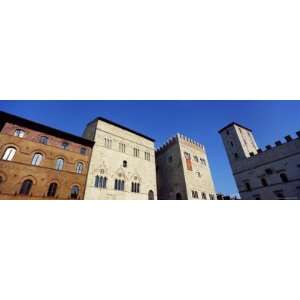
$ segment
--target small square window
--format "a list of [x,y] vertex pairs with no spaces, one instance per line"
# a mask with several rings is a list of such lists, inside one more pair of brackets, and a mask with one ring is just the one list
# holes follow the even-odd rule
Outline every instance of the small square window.
[[80,154],[85,155],[86,155],[87,149],[85,147],[81,147],[80,150]]
[[67,148],[68,150],[69,144],[68,142],[67,142],[63,142],[61,145],[62,148],[66,150]]

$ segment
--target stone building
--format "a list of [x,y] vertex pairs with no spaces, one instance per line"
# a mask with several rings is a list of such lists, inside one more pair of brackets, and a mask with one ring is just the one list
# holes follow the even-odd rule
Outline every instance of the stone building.
[[219,131],[223,141],[232,170],[240,195],[244,199],[300,199],[300,132],[297,132],[297,138],[293,138],[289,135],[285,137],[285,142],[276,141],[274,146],[269,145],[263,150],[258,147],[252,134],[252,130],[236,123],[231,123]]
[[93,142],[77,136],[13,115],[0,111],[0,199],[83,199],[84,192],[90,157]]
[[86,138],[95,142],[91,157],[90,168],[87,180],[85,199],[123,199],[144,200],[157,198],[154,140],[149,137],[106,119],[98,117],[87,125],[83,135]]
[[170,200],[175,199],[179,200],[184,199],[203,199],[211,200],[216,199],[216,194],[213,181],[210,170],[206,153],[204,146],[182,135],[178,134],[170,140],[156,151],[157,179],[158,195],[158,199],[166,199]]

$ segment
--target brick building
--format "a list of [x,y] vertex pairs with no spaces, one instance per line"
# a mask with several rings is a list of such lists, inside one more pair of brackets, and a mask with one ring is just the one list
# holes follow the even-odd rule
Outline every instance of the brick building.
[[85,139],[20,117],[3,112],[0,113],[0,199],[83,199],[91,152],[94,142]]

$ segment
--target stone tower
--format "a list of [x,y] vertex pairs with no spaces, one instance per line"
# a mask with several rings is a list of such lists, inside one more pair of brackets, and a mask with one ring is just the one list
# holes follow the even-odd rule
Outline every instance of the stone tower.
[[245,127],[236,123],[232,123],[220,130],[219,132],[221,136],[233,171],[235,171],[239,168],[240,162],[244,159],[248,158],[248,157],[256,155],[258,148],[252,133],[252,130]]
[[204,146],[178,133],[176,136],[170,139],[161,147],[156,152],[157,179],[158,199],[167,199],[171,200],[192,199],[196,200],[198,199],[211,200],[216,199],[216,195],[206,153]]

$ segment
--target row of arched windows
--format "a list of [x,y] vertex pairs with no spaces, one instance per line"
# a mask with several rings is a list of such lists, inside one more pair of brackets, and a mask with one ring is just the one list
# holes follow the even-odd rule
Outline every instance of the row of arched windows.
[[[2,160],[5,160],[12,161],[16,153],[16,148],[12,147],[9,147],[5,150]],[[37,166],[39,166],[40,165],[44,158],[43,154],[38,152],[36,153],[34,153],[32,160],[32,165]],[[55,169],[58,170],[63,170],[64,164],[64,159],[62,158],[57,158],[55,164]],[[78,174],[82,174],[83,172],[84,166],[82,162],[77,162],[75,169],[76,173]]]
[[[30,194],[32,187],[33,183],[32,180],[28,179],[26,179],[22,184],[19,193],[20,195],[24,195],[25,196]],[[51,182],[48,188],[47,195],[47,197],[55,197],[57,193],[57,190],[58,186],[56,182]],[[73,199],[78,199],[80,190],[78,186],[77,185],[73,185],[71,188],[70,194],[70,198]]]
[[[107,177],[103,176],[96,175],[95,180],[95,187],[98,188],[107,188],[107,181],[108,181]],[[114,188],[115,190],[124,191],[125,187],[125,180],[115,179],[115,184]],[[140,183],[134,182],[132,182],[131,187],[131,192],[138,193],[140,192]]]
[[[103,176],[96,175],[95,180],[95,187],[100,188],[107,188],[107,177]],[[125,180],[115,179],[115,183],[114,188],[115,190],[124,191],[125,187]],[[140,192],[140,184],[135,182],[132,182],[131,188],[131,192],[138,193]]]

